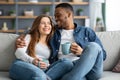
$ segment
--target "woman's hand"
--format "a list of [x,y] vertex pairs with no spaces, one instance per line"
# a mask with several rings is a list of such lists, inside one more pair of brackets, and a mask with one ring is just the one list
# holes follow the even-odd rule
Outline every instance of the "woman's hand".
[[38,63],[43,59],[37,58],[36,58],[31,62],[35,65],[38,66]]
[[39,64],[38,62],[40,68],[43,69],[47,69],[48,65],[46,62],[40,61],[39,60]]
[[23,34],[22,34],[17,38],[16,43],[16,48],[22,48],[27,45],[26,44],[26,43],[24,39],[25,35]]
[[81,54],[83,50],[78,44],[74,42],[75,43],[72,43],[70,48],[72,53],[74,53],[76,55],[81,55]]
[[41,58],[35,58],[32,63],[37,66],[43,69],[45,69],[49,66],[48,63],[44,62]]

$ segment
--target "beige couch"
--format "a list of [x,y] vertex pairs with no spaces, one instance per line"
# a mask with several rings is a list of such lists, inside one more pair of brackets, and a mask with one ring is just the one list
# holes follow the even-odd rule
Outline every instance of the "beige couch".
[[[113,32],[101,32],[97,33],[97,34],[101,40],[103,44],[105,49],[106,49],[107,53],[107,58],[105,62],[104,63],[104,70],[105,70],[101,79],[99,80],[120,80],[120,73],[115,73],[111,71],[112,69],[115,65],[119,59],[120,57],[120,43],[119,45],[120,37],[120,31],[117,31]],[[15,39],[16,39],[18,35],[14,34],[0,33],[0,80],[12,80],[9,77],[9,72],[8,74],[9,68],[12,62],[15,58],[14,54],[15,48]]]

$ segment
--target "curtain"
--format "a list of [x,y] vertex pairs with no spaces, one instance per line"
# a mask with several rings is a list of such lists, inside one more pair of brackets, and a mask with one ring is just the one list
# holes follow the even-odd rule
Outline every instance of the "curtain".
[[[103,29],[104,26],[105,28],[103,18],[102,7],[102,3],[105,1],[101,0],[90,0],[90,10],[89,8],[90,12],[90,25],[92,29],[96,31],[96,27],[97,27],[99,28],[98,31],[102,31]],[[99,19],[99,27],[98,26],[97,23]]]

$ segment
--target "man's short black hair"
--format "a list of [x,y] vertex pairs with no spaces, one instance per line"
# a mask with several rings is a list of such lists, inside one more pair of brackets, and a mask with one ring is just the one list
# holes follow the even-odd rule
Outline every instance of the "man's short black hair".
[[70,10],[73,14],[74,11],[72,5],[71,5],[68,3],[61,3],[57,5],[56,6],[55,8],[63,7],[62,8]]

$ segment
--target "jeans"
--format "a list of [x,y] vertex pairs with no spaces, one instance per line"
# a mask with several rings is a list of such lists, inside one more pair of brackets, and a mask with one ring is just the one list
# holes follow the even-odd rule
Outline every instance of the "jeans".
[[64,76],[63,76],[61,80],[97,80],[101,77],[103,70],[103,55],[101,47],[96,43],[92,42],[83,50],[82,54],[79,59],[73,62],[74,65],[71,71]]
[[71,60],[65,59],[61,59],[55,62],[46,70],[46,74],[53,80],[60,80],[60,78],[66,74],[70,71],[71,71],[73,67],[73,62],[72,64]]
[[25,62],[17,59],[17,60],[14,61],[10,69],[9,73],[10,77],[14,80],[47,80],[46,76],[47,78],[46,74],[53,80],[57,80],[71,70],[73,66],[73,63],[70,61],[66,59],[62,59],[57,61],[54,63],[46,70],[45,71],[30,63]]

